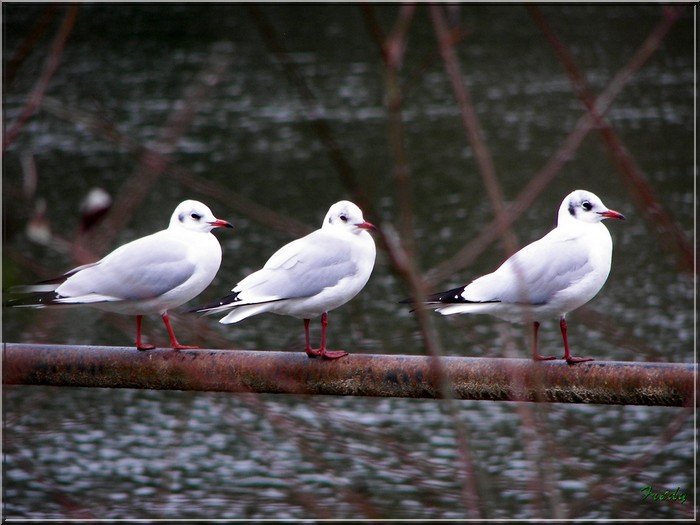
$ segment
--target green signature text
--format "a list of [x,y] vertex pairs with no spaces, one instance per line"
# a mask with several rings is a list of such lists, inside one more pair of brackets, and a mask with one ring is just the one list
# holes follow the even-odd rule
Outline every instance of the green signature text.
[[659,501],[667,501],[685,503],[687,499],[687,494],[683,492],[680,492],[680,486],[673,491],[667,490],[656,492],[650,484],[649,486],[645,486],[641,489],[642,495],[642,500]]

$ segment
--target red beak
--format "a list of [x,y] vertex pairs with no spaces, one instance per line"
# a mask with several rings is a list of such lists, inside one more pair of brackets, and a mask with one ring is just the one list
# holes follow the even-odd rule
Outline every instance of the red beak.
[[224,220],[217,219],[214,221],[208,223],[214,228],[224,227],[227,228],[233,228],[233,226],[228,222]]
[[599,214],[603,217],[618,220],[625,220],[625,216],[620,213],[614,210],[608,210],[604,212],[599,212]]
[[356,227],[362,229],[376,231],[376,226],[369,222],[366,221],[361,223],[355,224]]

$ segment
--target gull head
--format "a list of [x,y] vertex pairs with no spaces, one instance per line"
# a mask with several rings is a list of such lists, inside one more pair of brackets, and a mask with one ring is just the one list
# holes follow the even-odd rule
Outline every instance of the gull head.
[[622,214],[605,206],[599,197],[591,192],[584,190],[575,190],[564,199],[559,209],[558,216],[558,224],[569,222],[573,220],[580,221],[586,223],[597,223],[605,219],[609,219],[624,220],[625,218]]
[[190,231],[208,233],[213,229],[221,227],[232,228],[232,225],[228,222],[223,220],[217,219],[206,205],[198,201],[192,200],[186,200],[178,205],[171,218],[169,228],[182,228]]
[[331,228],[348,231],[357,234],[367,230],[373,230],[377,229],[374,225],[364,220],[362,212],[358,206],[349,201],[340,201],[331,206],[324,219],[322,228]]

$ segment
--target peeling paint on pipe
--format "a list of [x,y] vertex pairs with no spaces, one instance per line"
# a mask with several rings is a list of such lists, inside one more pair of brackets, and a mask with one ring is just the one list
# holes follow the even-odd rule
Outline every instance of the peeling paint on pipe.
[[58,386],[297,394],[428,398],[440,398],[440,380],[448,380],[454,398],[469,400],[515,401],[675,406],[693,406],[697,369],[694,364],[597,361],[568,365],[563,361],[534,362],[528,359],[449,357],[440,358],[446,377],[438,378],[430,356],[352,354],[339,360],[310,359],[302,352],[227,350],[181,350],[161,349],[139,351],[131,347],[74,346],[3,343],[3,383],[10,385],[45,385]]

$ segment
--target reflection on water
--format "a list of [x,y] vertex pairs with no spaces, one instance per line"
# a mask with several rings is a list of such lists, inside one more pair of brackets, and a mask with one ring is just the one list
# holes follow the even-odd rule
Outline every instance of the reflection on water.
[[[463,488],[464,468],[455,446],[455,427],[437,401],[355,398],[351,399],[96,390],[23,387],[6,390],[5,405],[13,407],[6,437],[6,514],[51,518],[87,513],[106,518],[140,517],[299,518],[310,517],[459,518],[465,516]],[[692,461],[692,447],[676,447],[659,437],[669,422],[668,409],[637,407],[536,406],[489,402],[461,402],[458,410],[459,425],[469,431],[470,452],[477,469],[480,512],[488,518],[548,516],[557,509],[575,509],[577,514],[599,519],[618,512],[631,517],[641,511],[664,517],[678,515],[678,509],[640,505],[638,491],[648,483],[691,490],[686,471]],[[677,410],[672,411],[685,429],[672,437],[673,443],[692,442],[692,429]],[[49,497],[33,508],[32,501],[42,494]],[[642,461],[639,466],[630,462],[631,457]]]
[[[456,422],[443,402],[424,400],[237,395],[123,390],[13,387],[4,389],[4,500],[6,517],[63,518],[463,518],[477,514],[484,518],[676,518],[693,516],[693,417],[681,409],[456,402]],[[349,195],[313,125],[321,116],[379,216],[365,216],[374,223],[398,222],[387,119],[384,70],[361,9],[356,6],[264,6],[259,10],[274,26],[299,77],[309,86],[313,99],[303,97],[285,74],[246,6],[81,6],[78,21],[46,96],[74,117],[61,116],[49,103],[30,120],[3,160],[3,286],[50,276],[73,266],[72,253],[30,242],[24,231],[37,199],[44,199],[52,232],[70,238],[77,227],[79,202],[92,186],[105,187],[114,197],[139,166],[140,153],[75,117],[81,112],[98,117],[136,144],[154,147],[212,56],[225,56],[230,66],[206,84],[210,89],[170,156],[172,164],[111,246],[165,227],[171,209],[184,198],[200,198],[236,229],[219,236],[225,253],[220,275],[197,302],[219,297],[291,237],[215,196],[205,195],[167,177],[180,168],[292,220],[317,228],[329,204]],[[520,244],[532,241],[552,227],[561,198],[575,187],[589,188],[629,220],[609,227],[615,243],[612,274],[598,298],[570,316],[570,342],[597,359],[693,362],[693,280],[678,271],[677,256],[665,250],[593,133],[514,228]],[[458,46],[462,70],[507,199],[514,199],[534,174],[546,164],[581,115],[582,108],[551,49],[522,6],[453,6],[468,34]],[[425,271],[452,256],[490,221],[492,213],[434,37],[427,7],[417,9],[402,70],[404,136],[416,209],[417,262]],[[671,30],[660,48],[617,98],[607,117],[660,200],[688,235],[693,235],[693,30],[690,10]],[[602,91],[660,19],[660,6],[544,6],[543,13],[571,51],[595,94]],[[408,293],[381,251],[373,277],[357,299],[330,314],[329,344],[364,353],[425,353],[411,314],[395,303]],[[133,337],[133,320],[89,310],[2,312],[5,341],[124,345]],[[296,320],[267,314],[230,326],[176,312],[174,323],[182,340],[216,348],[303,348],[302,325]],[[451,355],[506,355],[504,348],[527,349],[527,332],[489,317],[434,318],[444,350]],[[3,91],[5,123],[13,123],[35,83],[63,10]],[[6,64],[40,18],[45,6],[3,5]],[[495,267],[504,255],[497,242],[439,289],[460,284]],[[687,503],[641,500],[644,486],[688,492]],[[32,154],[39,175],[34,196],[23,190],[22,156]],[[561,347],[555,322],[540,331],[542,348]],[[398,5],[375,9],[384,32],[393,26]],[[165,342],[161,321],[149,318],[144,326],[150,340]],[[465,438],[472,463],[466,463],[457,442]]]

